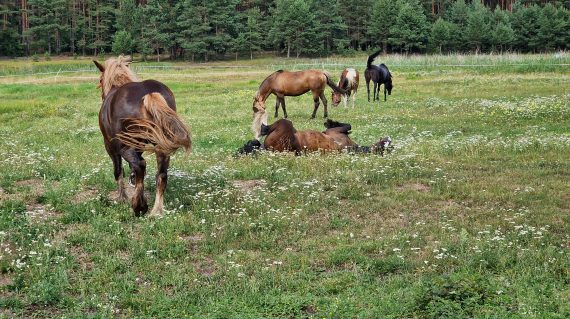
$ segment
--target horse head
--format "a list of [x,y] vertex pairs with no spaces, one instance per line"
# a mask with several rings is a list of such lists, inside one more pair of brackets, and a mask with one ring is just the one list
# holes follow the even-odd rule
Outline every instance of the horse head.
[[391,93],[393,86],[391,78],[390,78],[386,81],[385,86],[385,92],[389,93],[387,94],[390,95],[391,95]]
[[337,107],[339,104],[341,100],[342,96],[342,94],[333,90],[332,95],[332,103],[333,107]]
[[94,60],[92,60],[101,73],[97,88],[101,88],[102,92],[103,101],[113,87],[118,87],[130,82],[138,81],[135,75],[128,67],[132,60],[131,56],[124,56],[122,55],[117,58],[112,58],[105,60],[105,66]]
[[260,111],[265,111],[265,102],[262,96],[257,92],[253,99],[253,109],[254,113],[256,113]]

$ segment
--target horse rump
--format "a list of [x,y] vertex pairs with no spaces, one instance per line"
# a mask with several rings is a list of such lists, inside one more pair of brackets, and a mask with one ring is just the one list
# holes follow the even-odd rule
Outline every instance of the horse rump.
[[191,150],[191,136],[189,131],[173,109],[171,109],[164,98],[160,93],[151,93],[144,96],[142,101],[145,117],[143,118],[129,118],[123,119],[124,130],[115,136],[122,144],[142,152],[159,153],[170,155],[180,148],[184,148],[187,153]]

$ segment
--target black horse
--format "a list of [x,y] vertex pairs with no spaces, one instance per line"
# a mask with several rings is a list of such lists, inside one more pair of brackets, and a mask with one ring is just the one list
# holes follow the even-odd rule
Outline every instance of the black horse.
[[379,96],[380,86],[384,83],[384,92],[385,102],[387,99],[386,94],[390,95],[393,87],[392,82],[392,76],[387,66],[383,63],[377,66],[372,64],[375,58],[379,55],[381,51],[379,50],[368,57],[367,63],[367,67],[365,71],[365,77],[367,89],[368,99],[370,103],[370,99],[369,84],[371,79],[374,82],[373,101],[379,100]]

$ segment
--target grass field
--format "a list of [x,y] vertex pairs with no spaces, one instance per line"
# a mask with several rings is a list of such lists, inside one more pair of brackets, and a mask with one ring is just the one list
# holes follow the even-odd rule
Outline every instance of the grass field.
[[[142,79],[153,78],[163,81],[175,92],[180,114],[193,133],[193,153],[174,155],[166,196],[167,215],[162,219],[135,218],[127,204],[114,203],[112,165],[104,149],[97,122],[101,94],[96,88],[98,73],[88,60],[55,60],[47,62],[0,61],[0,317],[45,318],[521,318],[570,318],[570,54],[552,55],[383,57],[394,74],[394,90],[387,102],[367,103],[365,86],[362,82],[355,109],[329,108],[330,118],[353,124],[352,140],[366,146],[389,134],[396,149],[386,157],[340,154],[298,156],[264,153],[256,157],[233,157],[238,147],[251,138],[252,98],[262,79],[275,69],[326,68],[338,79],[342,66],[358,66],[362,76],[365,56],[316,60],[265,59],[205,64],[165,63],[133,64]],[[287,99],[288,115],[298,129],[322,129],[322,105],[316,120],[309,120],[313,102],[309,95]],[[156,166],[153,156],[148,155],[146,187],[152,204]],[[267,104],[273,114],[273,96]]]

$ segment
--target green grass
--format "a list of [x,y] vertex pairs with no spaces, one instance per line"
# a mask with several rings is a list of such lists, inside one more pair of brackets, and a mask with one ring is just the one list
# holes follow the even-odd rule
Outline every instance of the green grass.
[[[259,83],[275,68],[326,67],[337,78],[342,65],[362,66],[366,57],[301,60],[265,59],[197,65],[166,62],[167,69],[138,69],[141,78],[155,78],[165,82],[175,93],[180,114],[193,133],[193,152],[187,156],[176,154],[172,160],[166,198],[167,215],[160,219],[135,218],[128,205],[114,203],[110,195],[115,188],[111,162],[105,153],[97,122],[101,93],[95,88],[98,75],[88,61],[58,60],[47,62],[44,71],[57,71],[61,64],[94,70],[67,74],[23,76],[35,66],[27,61],[1,61],[0,103],[0,317],[133,318],[182,317],[203,318],[566,318],[570,316],[569,200],[568,181],[570,174],[570,67],[550,65],[569,62],[567,54],[533,56],[385,56],[394,76],[395,87],[387,102],[367,103],[364,82],[357,96],[356,109],[329,108],[330,118],[353,124],[352,139],[366,146],[389,134],[395,142],[394,152],[386,157],[339,154],[295,156],[291,154],[262,154],[256,157],[233,157],[236,150],[251,137],[251,101]],[[310,120],[311,96],[287,98],[288,114],[298,129],[322,129],[322,108],[316,120]],[[146,187],[154,198],[156,163],[148,154]],[[253,180],[257,186],[243,191],[238,184]],[[273,96],[266,105],[273,115]],[[437,67],[443,64],[472,65]]]

